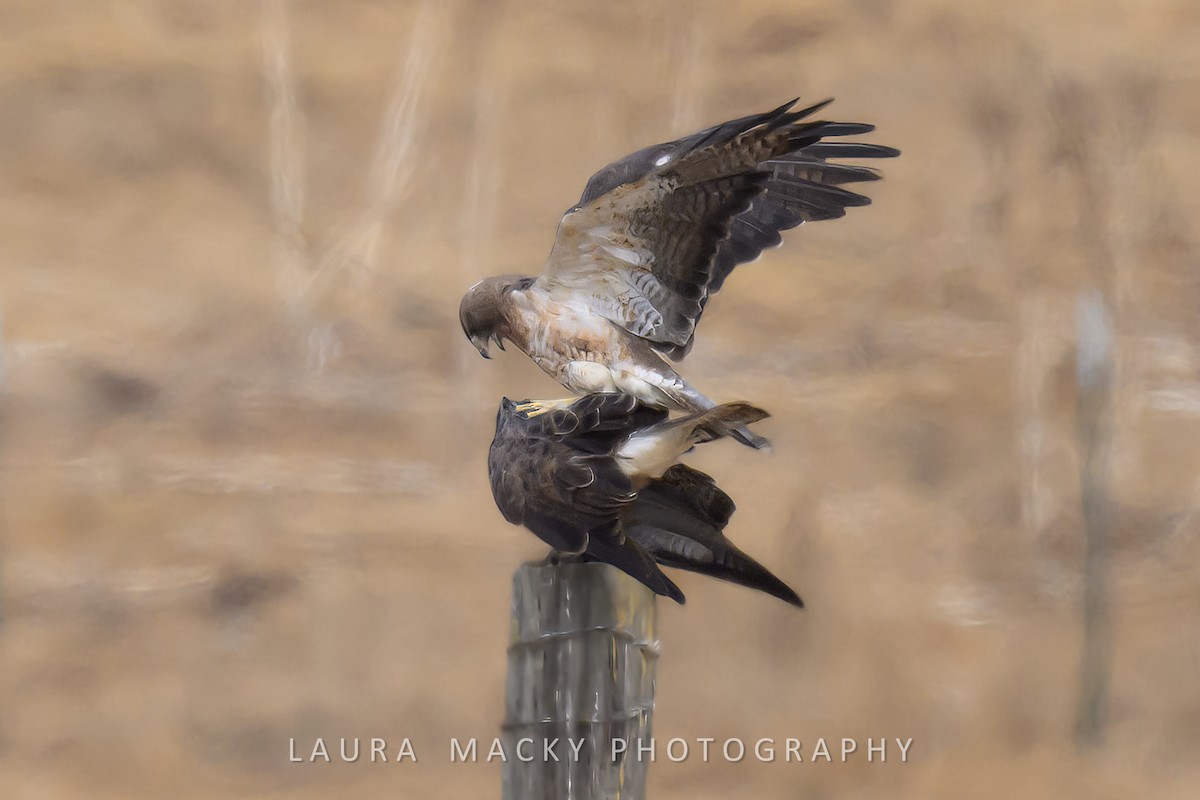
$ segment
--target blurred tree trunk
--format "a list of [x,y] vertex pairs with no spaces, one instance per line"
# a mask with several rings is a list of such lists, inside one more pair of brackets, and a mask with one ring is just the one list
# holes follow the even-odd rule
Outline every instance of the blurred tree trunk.
[[1077,411],[1077,429],[1082,459],[1080,480],[1085,542],[1082,601],[1083,639],[1075,738],[1080,745],[1098,744],[1102,741],[1108,716],[1112,629],[1109,592],[1109,576],[1111,557],[1111,502],[1108,483],[1109,454],[1112,437],[1113,383],[1114,376],[1111,319],[1099,292],[1080,296],[1077,312],[1078,334],[1077,377],[1079,388]]

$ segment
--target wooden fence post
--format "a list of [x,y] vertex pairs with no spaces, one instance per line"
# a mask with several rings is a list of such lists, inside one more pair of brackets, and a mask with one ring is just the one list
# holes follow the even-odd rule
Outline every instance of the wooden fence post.
[[645,797],[646,774],[650,762],[651,728],[658,647],[654,594],[639,582],[610,565],[595,563],[525,564],[514,575],[504,729],[505,761],[502,794],[504,800],[637,800]]

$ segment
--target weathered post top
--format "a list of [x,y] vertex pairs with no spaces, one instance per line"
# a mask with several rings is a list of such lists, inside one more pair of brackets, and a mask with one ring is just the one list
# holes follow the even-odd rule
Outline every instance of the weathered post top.
[[597,563],[525,564],[514,575],[504,734],[507,755],[503,779],[503,800],[642,800],[649,758],[639,758],[638,742],[650,743],[656,661],[658,654],[654,593],[617,568]]

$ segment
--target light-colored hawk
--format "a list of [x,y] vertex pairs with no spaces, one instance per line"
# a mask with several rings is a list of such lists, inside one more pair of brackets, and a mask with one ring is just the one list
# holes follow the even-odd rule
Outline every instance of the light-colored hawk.
[[[578,204],[564,214],[544,273],[536,277],[501,276],[486,279],[468,290],[459,308],[463,330],[484,357],[489,357],[489,342],[511,341],[561,384],[577,394],[622,391],[651,406],[698,413],[716,404],[688,383],[662,356],[678,361],[687,355],[706,304],[736,265],[755,259],[763,250],[781,243],[781,232],[805,222],[843,217],[846,207],[868,205],[869,199],[843,186],[878,179],[878,173],[866,167],[836,163],[830,159],[891,157],[899,151],[879,145],[835,140],[873,130],[869,124],[804,120],[830,101],[792,112],[794,101],[772,111],[727,122],[675,141],[646,148],[602,169],[591,178]],[[742,442],[764,448],[767,441],[746,429],[734,434]]]

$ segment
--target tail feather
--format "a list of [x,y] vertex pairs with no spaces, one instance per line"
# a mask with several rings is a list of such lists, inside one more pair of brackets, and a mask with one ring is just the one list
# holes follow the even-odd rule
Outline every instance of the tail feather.
[[669,597],[680,604],[685,604],[685,596],[676,584],[662,572],[655,560],[636,540],[624,535],[615,527],[611,530],[593,534],[590,538],[587,550],[584,555],[584,559],[604,562],[620,569],[645,585],[658,595]]
[[620,447],[615,455],[623,473],[634,480],[657,477],[663,474],[680,456],[699,444],[734,435],[746,430],[745,426],[770,416],[765,410],[744,402],[735,402],[712,407],[694,414],[650,426],[631,434]]
[[[689,385],[685,384],[681,390],[674,392],[670,398],[680,409],[697,414],[710,411],[718,407],[715,402]],[[753,432],[746,426],[750,422],[744,422],[725,435],[730,436],[740,443],[758,450],[771,450],[771,444],[769,440]],[[748,406],[744,402],[730,405]],[[765,411],[760,419],[769,415]]]
[[[680,564],[680,568],[695,571],[736,584],[764,592],[798,608],[804,608],[804,602],[794,590],[765,567],[732,544],[727,542],[728,549],[718,554],[718,562],[699,568],[688,565]],[[665,560],[664,564],[670,566]]]
[[716,485],[715,480],[707,474],[695,468],[682,464],[675,464],[665,472],[663,476],[653,484],[653,490],[660,494],[667,494],[699,513],[708,523],[723,531],[736,509],[736,505],[730,496]]
[[773,448],[770,440],[744,427],[733,431],[731,435],[735,440],[742,444],[761,451],[769,451]]
[[744,402],[734,402],[720,405],[699,414],[683,418],[678,423],[690,428],[688,439],[691,445],[703,443],[730,436],[734,436],[746,430],[746,426],[771,416],[767,411]]
[[706,474],[677,464],[663,478],[652,483],[640,492],[632,507],[626,530],[630,538],[636,540],[660,565],[687,570],[762,591],[799,608],[805,605],[795,591],[761,564],[734,545],[722,532],[733,510],[733,502]]

